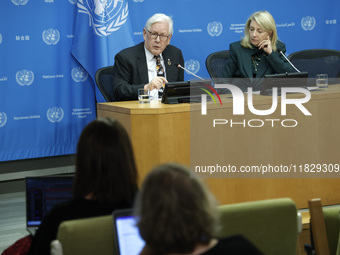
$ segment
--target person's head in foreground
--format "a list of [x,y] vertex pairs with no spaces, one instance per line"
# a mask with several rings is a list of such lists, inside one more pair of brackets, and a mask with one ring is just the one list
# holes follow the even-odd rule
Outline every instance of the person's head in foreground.
[[199,245],[209,245],[215,233],[216,227],[216,202],[212,195],[203,184],[200,179],[194,178],[190,178],[190,173],[185,166],[174,164],[165,164],[157,167],[147,176],[141,188],[137,203],[137,214],[139,218],[138,225],[141,237],[144,239],[149,249],[158,254],[167,253],[186,253],[191,252]]
[[94,120],[85,127],[82,132],[78,142],[76,158],[76,166],[74,186],[74,196],[86,198],[92,200],[97,200],[103,202],[131,204],[131,201],[133,201],[138,188],[137,179],[138,174],[135,163],[132,145],[126,130],[117,120],[106,118]]
[[141,236],[146,243],[140,255],[180,254],[193,255],[245,254],[249,255],[258,254],[262,254],[246,239],[239,235],[219,239],[215,238],[218,226],[216,200],[200,179],[190,177],[190,173],[188,168],[178,164],[170,163],[158,166],[150,172],[143,182],[140,192],[137,197],[135,208],[135,213],[137,217],[137,225]]

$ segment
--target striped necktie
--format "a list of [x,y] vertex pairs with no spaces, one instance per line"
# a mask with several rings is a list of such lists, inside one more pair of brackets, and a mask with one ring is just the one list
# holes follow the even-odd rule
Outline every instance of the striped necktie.
[[164,70],[160,60],[161,60],[160,55],[156,56],[153,57],[156,59],[156,68],[157,76],[161,76],[164,77]]

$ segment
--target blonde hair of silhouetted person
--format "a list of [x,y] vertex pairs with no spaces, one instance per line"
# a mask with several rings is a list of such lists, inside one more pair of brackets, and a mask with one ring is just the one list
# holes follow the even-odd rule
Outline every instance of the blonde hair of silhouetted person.
[[264,31],[269,33],[272,32],[270,38],[272,45],[273,52],[277,50],[276,45],[278,38],[276,26],[275,21],[271,14],[267,11],[259,11],[254,13],[253,13],[248,19],[245,26],[244,32],[244,36],[241,42],[241,45],[246,48],[254,48],[254,47],[251,42],[250,39],[249,29],[251,21],[255,21]]
[[146,243],[147,254],[179,253],[188,253],[193,251],[197,245],[204,245],[208,244],[216,234],[217,226],[217,205],[216,200],[199,178],[190,178],[190,173],[187,167],[173,163],[169,163],[158,166],[151,171],[145,179],[142,185],[140,192],[137,196],[135,207],[135,213],[137,217],[137,224],[141,236]]

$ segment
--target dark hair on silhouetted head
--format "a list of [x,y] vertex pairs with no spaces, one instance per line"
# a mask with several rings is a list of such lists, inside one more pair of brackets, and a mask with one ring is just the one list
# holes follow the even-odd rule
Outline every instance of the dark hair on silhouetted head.
[[123,126],[116,120],[106,118],[104,119],[97,119],[88,124],[83,130],[78,141],[76,157],[76,168],[74,185],[73,189],[74,197],[84,197],[89,195],[94,199],[102,202],[121,203],[127,203],[131,204],[137,191],[137,173],[132,146],[129,136]]
[[153,254],[180,253],[191,253],[198,244],[208,244],[215,234],[217,221],[216,200],[199,178],[191,178],[189,170],[185,166],[173,163],[157,166],[153,171],[149,173],[142,185],[140,192],[137,197],[135,210],[140,234],[146,243],[146,247],[151,250]]

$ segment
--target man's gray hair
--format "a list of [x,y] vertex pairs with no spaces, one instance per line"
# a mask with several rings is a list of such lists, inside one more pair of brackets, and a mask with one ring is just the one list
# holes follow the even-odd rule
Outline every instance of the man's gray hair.
[[167,23],[169,24],[169,35],[172,35],[173,33],[173,22],[172,18],[162,13],[157,13],[148,19],[145,25],[145,29],[148,30],[150,29],[153,24],[158,22]]

